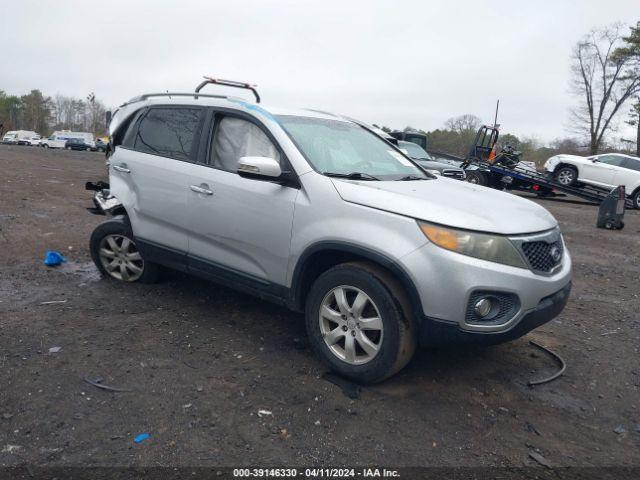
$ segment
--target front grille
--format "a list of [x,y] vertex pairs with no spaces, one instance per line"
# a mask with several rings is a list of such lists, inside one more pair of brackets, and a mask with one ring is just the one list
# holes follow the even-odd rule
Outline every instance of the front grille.
[[561,263],[563,256],[563,244],[561,238],[558,238],[555,242],[537,241],[523,242],[521,247],[528,261],[530,266],[533,270],[548,273]]
[[[465,320],[467,324],[486,324],[497,325],[506,323],[514,317],[520,308],[520,303],[518,297],[514,294],[504,292],[482,291],[475,291],[470,296],[467,306]],[[496,306],[495,310],[488,316],[484,318],[480,318],[474,311],[474,306],[480,299],[485,297],[489,298]]]
[[442,175],[450,178],[459,179],[463,179],[464,177],[464,172],[460,170],[446,169],[442,171]]

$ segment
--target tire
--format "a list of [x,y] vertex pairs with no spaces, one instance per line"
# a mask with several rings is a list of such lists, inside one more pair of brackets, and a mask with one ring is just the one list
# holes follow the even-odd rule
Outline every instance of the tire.
[[578,177],[578,172],[574,167],[567,166],[557,169],[554,173],[554,180],[558,183],[564,186],[572,186],[576,185]]
[[[414,354],[416,347],[415,328],[407,295],[397,280],[385,270],[366,262],[351,262],[336,266],[320,275],[313,284],[307,297],[305,308],[306,327],[312,349],[330,369],[343,376],[360,383],[372,383],[379,382],[395,374],[407,364]],[[336,302],[344,291],[343,310]],[[356,302],[363,307],[358,315]],[[321,315],[321,311],[330,312],[330,315]],[[360,303],[355,301],[358,297],[365,300]],[[368,323],[369,328],[361,328]],[[337,340],[331,344],[331,339]],[[375,318],[380,320],[370,321]]]
[[640,209],[640,188],[639,188],[632,194],[633,208],[636,209]]
[[489,179],[487,175],[483,172],[476,170],[472,170],[467,172],[466,182],[467,182],[483,186],[487,186],[489,183]]
[[70,147],[66,147],[66,150],[70,150],[69,151],[73,149]]
[[157,282],[160,272],[160,266],[144,260],[137,249],[130,226],[126,217],[116,217],[97,226],[92,233],[90,240],[90,250],[92,258],[96,266],[103,276],[112,279],[125,282],[152,283]]
[[50,148],[48,144],[44,144],[43,147],[43,148],[48,149]]
[[88,146],[86,149],[87,152],[90,152],[91,150],[90,146],[89,148]]

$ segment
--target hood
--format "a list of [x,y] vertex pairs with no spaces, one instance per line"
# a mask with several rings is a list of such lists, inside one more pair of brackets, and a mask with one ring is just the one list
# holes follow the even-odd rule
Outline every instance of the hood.
[[459,168],[451,165],[436,161],[432,160],[418,159],[414,159],[420,166],[428,169],[432,169],[440,171],[447,169],[454,170],[463,170]]
[[569,160],[586,161],[586,157],[569,154],[559,154],[549,158],[546,163],[553,162],[558,162],[564,160],[564,159]]
[[333,178],[332,180],[342,200],[426,221],[457,228],[508,235],[538,232],[557,227],[557,221],[547,210],[533,202],[515,195],[461,181],[439,178],[431,180],[413,181],[353,181]]

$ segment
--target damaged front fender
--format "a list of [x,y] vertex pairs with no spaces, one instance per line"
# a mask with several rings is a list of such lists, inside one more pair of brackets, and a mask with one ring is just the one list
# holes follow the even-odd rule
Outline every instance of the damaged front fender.
[[100,181],[98,182],[87,182],[84,189],[88,190],[95,191],[93,198],[94,207],[88,208],[86,209],[93,214],[102,215],[118,215],[126,213],[123,205],[121,201],[110,193],[109,184],[105,182]]

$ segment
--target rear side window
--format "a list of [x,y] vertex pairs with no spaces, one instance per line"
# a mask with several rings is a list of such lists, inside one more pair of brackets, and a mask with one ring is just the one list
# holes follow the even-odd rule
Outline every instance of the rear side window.
[[190,160],[195,156],[196,140],[199,136],[203,114],[203,109],[197,108],[179,107],[177,108],[151,108],[140,121],[134,141],[133,148],[138,151],[173,158],[179,160]]
[[640,172],[640,159],[637,160],[635,159],[626,158],[623,166],[629,169],[634,170]]

